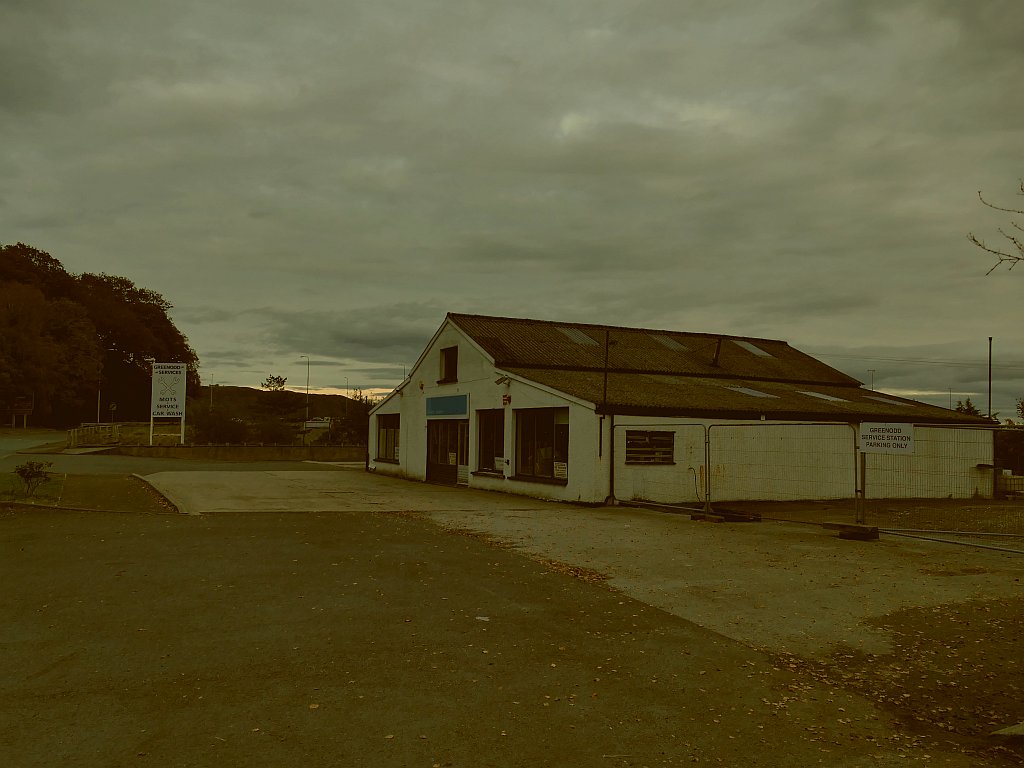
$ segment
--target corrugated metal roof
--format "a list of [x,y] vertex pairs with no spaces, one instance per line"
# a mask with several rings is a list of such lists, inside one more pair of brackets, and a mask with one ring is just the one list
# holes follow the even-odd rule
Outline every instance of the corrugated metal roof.
[[861,388],[860,382],[779,340],[745,337],[450,313],[448,317],[494,359],[497,367],[598,406],[600,410],[617,413],[722,418],[755,418],[842,421],[903,421],[921,423],[986,424],[985,420],[923,403]]
[[636,415],[658,415],[703,418],[781,419],[811,421],[888,421],[976,425],[985,424],[984,420],[924,403],[867,390],[855,385],[837,386],[817,386],[812,394],[805,385],[778,381],[710,378],[661,374],[608,372],[606,394],[604,371],[575,371],[546,368],[509,367],[504,370],[596,405],[599,411]]
[[493,357],[499,367],[557,368],[563,370],[604,370],[606,353],[608,370],[639,373],[669,373],[679,375],[787,381],[828,384],[860,384],[856,380],[779,340],[587,324],[580,324],[451,313],[447,316]]

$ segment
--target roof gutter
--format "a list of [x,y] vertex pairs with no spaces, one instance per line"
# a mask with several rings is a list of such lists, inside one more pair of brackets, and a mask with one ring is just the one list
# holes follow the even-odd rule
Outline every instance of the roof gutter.
[[909,419],[907,415],[853,412],[773,411],[759,410],[724,410],[646,406],[637,406],[609,403],[596,407],[596,414],[603,415],[641,416],[673,418],[715,419],[769,421],[791,421],[841,423],[880,422],[887,421],[933,426],[986,428],[996,429],[1000,426],[985,420],[955,421],[935,417],[919,416]]

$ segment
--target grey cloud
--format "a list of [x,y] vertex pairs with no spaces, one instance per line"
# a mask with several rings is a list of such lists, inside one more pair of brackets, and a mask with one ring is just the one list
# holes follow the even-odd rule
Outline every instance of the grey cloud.
[[400,304],[333,312],[308,312],[267,309],[258,313],[263,335],[271,349],[280,352],[308,353],[337,358],[348,358],[359,361],[392,363],[397,359],[413,364],[432,333],[442,323],[446,310],[430,304]]
[[[922,395],[918,398],[943,407],[969,397],[983,411],[988,405],[988,368],[986,339],[972,345],[960,342],[931,344],[918,346],[877,346],[826,350],[804,348],[831,365],[866,383],[870,381],[870,372],[873,368],[876,390],[903,389],[936,393]],[[998,344],[993,354],[992,410],[1003,418],[1014,417],[1017,399],[1024,396],[1024,358],[1000,356]]]
[[201,367],[229,368],[244,369],[251,367],[253,363],[252,358],[232,351],[204,350],[201,360]]
[[[111,0],[6,2],[12,39],[39,40],[6,116],[0,172],[8,180],[0,226],[9,237],[49,250],[72,270],[126,274],[177,304],[175,317],[200,353],[205,373],[286,370],[299,352],[355,365],[411,363],[448,310],[773,336],[800,346],[880,342],[919,348],[933,338],[970,339],[1019,324],[1019,291],[981,277],[989,264],[964,238],[989,221],[974,192],[1013,190],[1019,164],[1024,102],[1007,97],[1019,83],[1024,6],[1010,2],[984,3],[785,0],[772,6],[663,0],[459,5],[458,24],[446,4],[303,1],[297,8],[263,0],[192,0],[156,6]],[[907,379],[936,379],[915,366]]]

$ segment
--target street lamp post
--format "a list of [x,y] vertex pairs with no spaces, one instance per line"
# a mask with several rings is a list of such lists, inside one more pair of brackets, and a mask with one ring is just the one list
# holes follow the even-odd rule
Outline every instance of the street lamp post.
[[307,362],[306,393],[305,420],[309,421],[309,397],[310,361],[308,355],[300,355],[300,358],[305,358]]
[[101,361],[101,365],[97,381],[97,411],[96,422],[97,424],[101,423],[101,398],[103,375],[107,354],[105,353],[117,351],[112,348],[106,348],[104,351],[104,356]]

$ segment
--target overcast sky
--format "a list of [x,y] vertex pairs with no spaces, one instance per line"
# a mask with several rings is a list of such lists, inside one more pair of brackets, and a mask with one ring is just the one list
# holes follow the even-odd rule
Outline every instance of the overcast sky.
[[450,311],[782,338],[878,389],[945,405],[968,396],[986,410],[988,336],[994,336],[993,410],[1009,417],[1024,391],[1024,268],[985,275],[994,261],[965,239],[971,230],[995,246],[1011,216],[983,208],[976,195],[1020,209],[1019,180],[1024,173],[1024,4],[1018,0],[773,0],[769,2],[714,0],[373,0],[175,0],[0,0],[0,243],[25,242],[55,255],[69,271],[118,273],[168,298],[173,318],[199,355],[204,383],[256,386],[271,373],[304,388],[309,355],[311,388],[391,388]]

